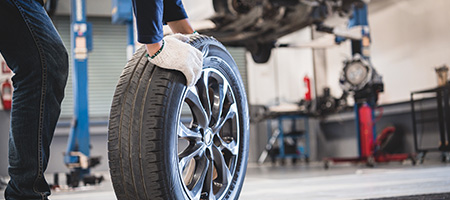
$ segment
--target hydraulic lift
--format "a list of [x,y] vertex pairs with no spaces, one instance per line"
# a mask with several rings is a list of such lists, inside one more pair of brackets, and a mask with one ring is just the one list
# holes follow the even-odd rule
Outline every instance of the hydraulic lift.
[[[352,39],[351,43],[353,59],[345,63],[344,72],[340,80],[341,85],[345,91],[353,94],[355,101],[354,109],[355,115],[355,121],[358,144],[358,157],[350,158],[328,158],[324,159],[324,167],[328,168],[330,163],[350,162],[357,163],[365,163],[369,166],[373,166],[377,162],[403,161],[409,158],[415,163],[414,155],[408,154],[391,154],[381,151],[380,146],[391,134],[395,134],[395,127],[389,127],[383,130],[377,137],[375,124],[376,122],[375,111],[377,107],[378,94],[383,91],[384,87],[381,76],[377,74],[370,62],[370,33],[367,16],[368,12],[367,4],[355,4],[353,7],[353,14],[349,21],[349,27],[362,26],[362,40]],[[345,38],[336,37],[336,43],[342,42]]]
[[100,163],[100,157],[91,157],[90,152],[89,115],[88,106],[88,54],[92,49],[92,31],[91,24],[86,19],[86,5],[85,0],[72,0],[71,21],[71,43],[73,66],[73,85],[74,107],[74,112],[67,148],[64,154],[64,161],[70,172],[67,176],[67,185],[71,187],[77,187],[82,180],[86,184],[94,184],[102,181],[104,177],[95,177],[90,174],[90,169]]
[[[73,84],[74,106],[74,113],[66,152],[64,154],[64,162],[71,172],[67,174],[67,184],[71,187],[77,187],[82,180],[86,184],[96,184],[102,181],[103,177],[92,176],[89,170],[99,164],[101,157],[94,157],[90,155],[90,144],[88,98],[88,53],[93,50],[92,41],[92,28],[91,23],[87,22],[86,13],[86,0],[72,0],[71,21],[71,43],[73,66]],[[135,43],[132,8],[131,2],[126,0],[112,0],[112,23],[115,24],[127,25],[128,38],[127,57],[129,60],[135,52]],[[55,183],[59,182],[56,177]]]
[[[71,126],[67,149],[64,155],[64,162],[71,172],[67,174],[67,185],[71,187],[77,187],[82,180],[86,184],[96,184],[102,181],[103,177],[92,176],[89,170],[99,164],[101,157],[94,157],[90,155],[90,144],[88,98],[88,53],[93,50],[92,41],[92,28],[91,23],[87,22],[86,13],[86,0],[72,0],[71,21],[71,44],[73,63],[73,84],[74,106],[74,114]],[[135,50],[134,46],[135,42],[133,20],[131,2],[124,0],[112,0],[112,24],[127,24],[128,36],[127,59],[131,58]],[[55,177],[55,183],[59,182]]]

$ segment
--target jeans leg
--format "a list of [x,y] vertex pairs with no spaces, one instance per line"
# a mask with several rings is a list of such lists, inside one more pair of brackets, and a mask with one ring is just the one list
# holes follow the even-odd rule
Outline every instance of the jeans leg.
[[11,124],[9,146],[9,166],[8,171],[11,179],[5,192],[6,200],[21,199],[46,199],[50,192],[49,187],[43,175],[49,159],[49,148],[60,112],[60,107],[64,94],[68,71],[68,55],[59,35],[41,4],[35,0],[0,0],[0,26],[4,31],[0,31],[0,50],[8,65],[15,74],[12,79],[14,88],[11,116]]

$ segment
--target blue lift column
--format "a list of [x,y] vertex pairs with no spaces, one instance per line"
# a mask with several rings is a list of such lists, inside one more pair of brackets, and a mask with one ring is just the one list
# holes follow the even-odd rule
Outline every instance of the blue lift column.
[[367,60],[371,59],[370,58],[370,45],[371,41],[370,36],[370,30],[368,22],[368,4],[364,4],[360,6],[361,7],[354,5],[353,7],[353,11],[352,16],[349,21],[348,27],[351,28],[355,26],[361,26],[362,28],[362,40],[352,40],[352,55],[359,54]]
[[130,60],[135,51],[135,45],[134,28],[132,8],[132,1],[128,0],[112,0],[112,24],[121,25],[126,25],[127,27],[127,33],[128,37],[127,46],[127,59]]
[[72,0],[71,29],[71,43],[73,66],[73,80],[74,112],[70,135],[69,134],[68,144],[64,159],[65,164],[78,176],[79,180],[85,175],[90,173],[89,165],[90,151],[89,121],[88,100],[88,52],[92,50],[92,39],[91,24],[87,23],[86,18],[86,9],[85,0]]

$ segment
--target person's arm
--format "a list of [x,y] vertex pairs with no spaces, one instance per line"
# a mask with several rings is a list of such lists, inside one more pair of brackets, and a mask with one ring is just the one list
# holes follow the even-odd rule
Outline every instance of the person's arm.
[[156,43],[146,44],[145,44],[147,51],[148,55],[155,55],[162,47],[162,40]]
[[180,20],[168,22],[167,23],[171,29],[173,33],[189,34],[193,34],[195,31],[189,22],[188,19],[183,19],[181,20]]
[[188,44],[189,37],[184,35],[178,34],[167,36],[163,38],[163,29],[162,31],[163,21],[167,23],[174,33],[192,34],[194,31],[187,19],[181,0],[133,0],[133,8],[137,23],[138,41],[145,44],[150,62],[159,67],[168,69],[177,70],[183,73],[186,78],[186,84],[190,86],[194,85],[201,76],[203,59],[202,53],[197,49]]
[[[167,22],[173,33],[190,34],[194,33],[194,29],[193,28],[190,24],[188,20],[189,19],[184,19],[175,21],[169,22]],[[156,43],[146,44],[146,47],[149,55],[154,55],[162,46],[162,41],[160,41]]]
[[163,13],[164,7],[163,0],[133,0],[133,10],[136,18],[137,32],[137,38],[140,43],[147,44],[157,43],[161,41],[163,37]]
[[133,0],[133,10],[136,18],[138,33],[138,41],[146,45],[149,55],[154,55],[162,46],[163,31],[162,29],[163,23],[165,20],[174,33],[192,34],[194,31],[187,19],[187,15],[180,0]]

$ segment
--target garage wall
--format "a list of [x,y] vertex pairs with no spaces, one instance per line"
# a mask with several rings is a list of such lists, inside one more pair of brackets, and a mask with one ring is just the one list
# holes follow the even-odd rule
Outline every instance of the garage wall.
[[[86,0],[86,14],[89,16],[103,16],[103,17],[107,16],[111,17],[112,4],[112,0]],[[71,4],[72,0],[58,0],[58,3],[56,11],[56,15],[64,15],[69,16],[71,12]]]
[[[369,3],[369,23],[371,28],[372,40],[371,52],[373,65],[382,76],[385,84],[385,92],[380,95],[380,104],[400,102],[408,100],[410,92],[435,87],[437,83],[434,67],[450,63],[450,12],[447,11],[450,6],[450,1],[446,0],[435,0],[431,1],[415,0],[380,0]],[[350,47],[348,43],[335,48],[327,49],[328,83],[337,97],[340,93],[340,89],[338,83],[339,74],[343,67],[342,62],[346,57],[350,57]]]
[[[282,103],[293,103],[297,102],[304,97],[305,90],[303,82],[303,79],[305,75],[309,76],[312,80],[313,74],[313,69],[312,50],[304,48],[303,49],[295,48],[279,48],[273,50],[269,62],[262,64],[258,64],[252,61],[250,53],[247,53],[247,62],[249,89],[248,93],[249,97],[249,103],[253,105],[272,105]],[[283,43],[299,43],[306,42],[311,40],[311,28],[306,28],[296,32],[280,39],[278,42]]]
[[[277,105],[281,103],[297,103],[304,97],[305,89],[303,82],[304,75],[308,75],[312,80],[313,74],[313,50],[305,48],[279,48],[273,50],[269,62],[262,64],[258,64],[253,61],[250,53],[247,53],[247,67],[248,87],[247,94],[250,105]],[[249,162],[256,162],[264,149],[268,139],[267,130],[267,126],[265,122],[259,123],[252,123],[250,129],[250,143]],[[296,32],[280,39],[279,43],[299,43],[311,41],[311,28],[306,28]],[[311,130],[315,128],[313,126]]]
[[185,9],[191,21],[204,20],[208,18],[213,16],[215,13],[213,3],[214,2],[210,0],[204,1],[206,0],[182,0]]

